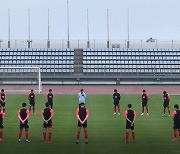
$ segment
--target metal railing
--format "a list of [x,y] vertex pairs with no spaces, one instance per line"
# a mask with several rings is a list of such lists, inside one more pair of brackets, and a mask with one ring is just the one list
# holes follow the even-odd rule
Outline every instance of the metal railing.
[[147,40],[112,40],[106,41],[108,40],[99,40],[93,39],[95,40],[82,40],[84,39],[69,40],[69,41],[65,39],[57,40],[39,40],[35,39],[31,40],[22,40],[18,39],[10,40],[0,40],[0,48],[5,49],[9,48],[14,49],[24,49],[28,48],[33,49],[48,49],[46,48],[57,49],[68,48],[68,45],[70,49],[71,48],[96,49],[105,49],[109,48],[122,49],[161,49],[180,49],[180,40],[159,40],[150,38]]

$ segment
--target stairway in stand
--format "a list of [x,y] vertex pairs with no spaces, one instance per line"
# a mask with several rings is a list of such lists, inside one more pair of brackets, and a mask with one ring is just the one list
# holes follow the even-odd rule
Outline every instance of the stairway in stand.
[[74,52],[74,74],[77,75],[83,75],[83,49],[75,49]]

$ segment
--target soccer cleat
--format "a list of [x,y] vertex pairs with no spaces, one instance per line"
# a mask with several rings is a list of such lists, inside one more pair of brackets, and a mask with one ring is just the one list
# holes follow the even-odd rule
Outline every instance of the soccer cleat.
[[30,143],[30,140],[26,139],[26,143]]
[[76,140],[76,144],[79,144],[79,140]]
[[169,114],[168,116],[170,117],[172,115]]
[[88,144],[88,139],[86,139],[85,143]]
[[141,113],[141,116],[145,115],[143,114],[145,113]]
[[113,114],[114,115],[116,115],[115,111]]
[[164,114],[163,114],[162,117],[166,115]]
[[125,141],[125,144],[129,143],[127,142],[129,141]]
[[177,138],[174,138],[172,141],[176,142],[177,140]]
[[20,144],[21,140],[21,139],[19,139],[18,141]]
[[149,113],[147,113],[147,116],[149,116]]
[[117,114],[120,115],[120,113]]

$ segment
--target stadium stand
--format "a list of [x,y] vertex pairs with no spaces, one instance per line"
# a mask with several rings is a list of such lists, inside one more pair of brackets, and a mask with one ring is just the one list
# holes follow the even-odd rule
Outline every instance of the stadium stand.
[[138,81],[158,82],[169,81],[180,82],[179,72],[180,74],[180,50],[147,50],[125,49],[114,48],[108,49],[109,48],[101,49],[29,49],[0,49],[0,63],[1,67],[13,66],[40,67],[42,75],[42,83],[49,83],[53,82],[62,84],[62,82],[67,83],[66,81],[68,81],[75,84],[88,83],[90,82],[95,83],[107,81],[111,84],[119,84],[123,82],[133,81],[137,82]]

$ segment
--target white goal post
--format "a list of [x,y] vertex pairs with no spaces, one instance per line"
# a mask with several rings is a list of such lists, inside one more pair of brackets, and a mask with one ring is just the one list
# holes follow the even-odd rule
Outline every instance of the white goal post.
[[[33,90],[36,92],[41,93],[42,89],[41,76],[41,69],[40,67],[36,67],[18,66],[0,66],[0,87],[7,86],[9,87],[4,91],[9,92],[20,92],[24,91],[24,92],[29,91],[31,90],[27,88],[35,89]],[[12,88],[11,90],[11,87],[16,86],[14,87],[18,86],[18,85],[22,87],[20,88]]]

